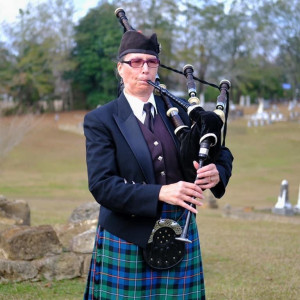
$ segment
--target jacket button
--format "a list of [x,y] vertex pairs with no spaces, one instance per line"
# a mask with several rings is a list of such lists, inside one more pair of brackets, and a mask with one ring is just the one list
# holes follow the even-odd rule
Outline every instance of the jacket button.
[[154,144],[156,146],[159,144],[158,141],[155,141]]
[[164,158],[161,156],[159,156],[158,159],[160,161]]

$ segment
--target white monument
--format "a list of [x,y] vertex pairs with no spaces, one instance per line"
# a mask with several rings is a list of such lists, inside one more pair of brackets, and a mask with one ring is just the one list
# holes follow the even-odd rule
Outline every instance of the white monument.
[[[259,103],[257,111],[255,114],[251,115],[251,123],[253,123],[253,126],[257,127],[259,125],[264,126],[262,125],[269,124],[270,124],[270,117],[268,113],[264,110],[264,99],[260,98],[258,100]],[[248,123],[248,127],[250,127],[249,125]]]
[[298,199],[297,203],[294,207],[294,212],[298,214],[300,214],[300,184],[299,186]]
[[272,210],[272,212],[275,214],[286,215],[293,215],[294,213],[293,207],[289,201],[288,188],[288,182],[287,180],[283,180],[281,183],[280,194],[279,192],[278,200],[275,206]]
[[243,95],[240,96],[239,105],[242,107],[246,106],[245,105],[245,96]]

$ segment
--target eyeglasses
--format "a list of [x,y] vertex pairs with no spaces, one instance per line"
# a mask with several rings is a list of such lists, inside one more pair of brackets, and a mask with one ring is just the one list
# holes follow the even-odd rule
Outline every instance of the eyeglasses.
[[155,68],[159,66],[160,62],[160,60],[156,58],[155,58],[144,60],[140,58],[136,58],[128,61],[121,61],[121,63],[125,63],[129,65],[133,68],[139,68],[143,67],[145,63],[146,63],[149,68]]

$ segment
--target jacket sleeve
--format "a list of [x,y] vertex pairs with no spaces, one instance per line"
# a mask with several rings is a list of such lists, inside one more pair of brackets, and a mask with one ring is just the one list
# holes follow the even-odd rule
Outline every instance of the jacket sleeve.
[[[105,118],[105,111],[100,113],[96,111],[92,111],[85,116],[84,123],[84,131],[86,139],[86,157],[89,185],[89,189],[97,202],[102,206],[116,213],[127,215],[133,215],[152,218],[157,215],[158,207],[158,200],[154,201],[152,199],[157,199],[161,186],[152,184],[143,184],[144,179],[133,159],[130,158],[129,149],[125,140],[116,129],[113,121]],[[121,169],[125,163],[127,170],[133,169],[131,175]],[[126,173],[126,178],[121,174]]]
[[234,159],[229,149],[225,147],[222,147],[221,150],[220,154],[217,159],[215,163],[218,170],[219,171],[220,181],[216,186],[211,189],[211,191],[216,198],[221,198],[224,194],[228,183],[232,173],[232,167],[233,159]]

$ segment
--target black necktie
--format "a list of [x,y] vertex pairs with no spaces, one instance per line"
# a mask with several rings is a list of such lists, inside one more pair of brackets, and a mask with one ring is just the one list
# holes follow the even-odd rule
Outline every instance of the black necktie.
[[153,132],[153,117],[151,111],[152,104],[148,102],[149,103],[145,103],[144,106],[143,110],[146,112],[146,117],[144,123],[144,124],[149,130]]

